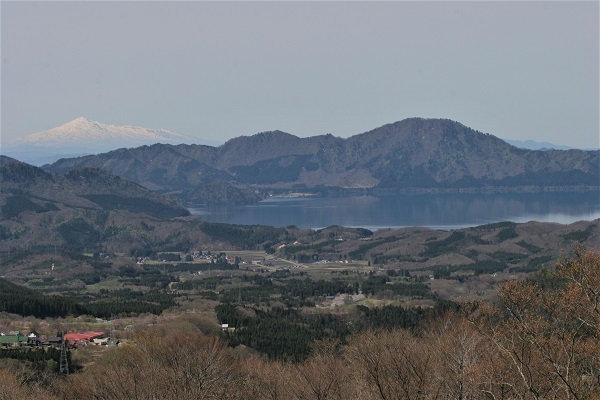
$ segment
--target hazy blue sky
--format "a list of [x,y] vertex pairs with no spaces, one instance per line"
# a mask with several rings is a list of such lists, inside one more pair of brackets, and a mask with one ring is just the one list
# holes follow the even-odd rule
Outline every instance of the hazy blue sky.
[[80,116],[112,124],[164,128],[205,140],[223,142],[231,137],[278,129],[303,137],[328,133],[345,138],[408,117],[450,118],[478,130],[504,138],[537,140],[588,148],[599,146],[599,2],[576,2],[449,2],[58,2],[1,2],[1,129],[3,141],[54,127]]

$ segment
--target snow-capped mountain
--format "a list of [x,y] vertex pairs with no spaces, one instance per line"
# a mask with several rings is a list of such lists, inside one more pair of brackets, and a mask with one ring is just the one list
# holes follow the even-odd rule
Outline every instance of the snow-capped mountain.
[[91,120],[85,117],[79,117],[58,127],[30,134],[4,146],[2,153],[35,165],[51,162],[61,158],[105,152],[125,147],[129,148],[158,143],[175,144],[185,143],[189,144],[197,142],[194,138],[164,129],[151,129],[134,126],[118,126]]
[[105,144],[110,147],[127,147],[158,143],[167,143],[176,144],[193,142],[193,138],[164,129],[150,129],[134,126],[118,126],[91,120],[85,117],[79,117],[58,127],[28,135],[14,143],[18,145],[26,144],[47,147],[80,146],[88,147],[92,144]]

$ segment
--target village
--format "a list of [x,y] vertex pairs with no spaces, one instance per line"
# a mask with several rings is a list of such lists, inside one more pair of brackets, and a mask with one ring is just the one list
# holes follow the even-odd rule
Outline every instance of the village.
[[101,346],[119,346],[121,341],[112,339],[104,332],[94,332],[90,331],[81,333],[67,333],[61,336],[49,336],[41,335],[34,330],[26,334],[19,331],[14,331],[6,332],[0,331],[0,349],[23,347],[54,347],[59,348],[65,343],[69,348],[86,347],[90,345]]

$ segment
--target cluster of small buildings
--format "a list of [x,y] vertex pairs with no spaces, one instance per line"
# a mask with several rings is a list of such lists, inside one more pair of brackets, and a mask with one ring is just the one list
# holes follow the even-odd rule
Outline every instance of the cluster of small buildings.
[[201,251],[195,251],[191,253],[191,256],[193,260],[202,260],[217,261],[219,257],[219,253],[213,253],[209,251],[205,251],[199,252]]
[[61,346],[64,340],[70,347],[83,346],[87,346],[88,344],[101,345],[107,345],[111,339],[102,332],[68,333],[61,337],[41,337],[36,331],[32,331],[25,336],[19,331],[11,332],[0,332],[0,348],[17,347],[21,347],[26,346],[30,347],[39,346]]
[[52,337],[42,338],[36,331],[32,331],[26,335],[23,334],[19,331],[13,331],[11,332],[0,332],[0,347],[36,346],[45,345],[49,346],[56,345],[61,346],[63,338],[59,337]]

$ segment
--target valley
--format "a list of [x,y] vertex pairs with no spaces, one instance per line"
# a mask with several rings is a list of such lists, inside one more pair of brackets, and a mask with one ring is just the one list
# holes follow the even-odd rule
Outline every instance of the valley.
[[[589,348],[597,349],[598,325],[592,304],[597,297],[600,244],[600,219],[568,223],[503,221],[451,229],[440,229],[417,226],[378,229],[352,228],[334,224],[323,228],[211,222],[188,211],[184,204],[253,204],[268,195],[284,201],[299,199],[310,200],[325,193],[346,194],[344,186],[357,177],[374,179],[362,169],[344,167],[344,184],[312,180],[327,173],[313,169],[310,142],[277,133],[236,140],[219,150],[221,161],[211,160],[210,165],[235,162],[222,170],[191,158],[179,164],[180,151],[214,152],[211,148],[158,145],[63,161],[42,169],[4,156],[0,157],[0,328],[6,338],[0,354],[6,361],[0,368],[8,398],[123,398],[228,396],[234,398],[304,398],[307,388],[322,384],[332,398],[385,398],[400,391],[431,396],[440,392],[453,398],[451,384],[463,385],[475,398],[489,392],[499,396],[522,396],[532,389],[547,396],[547,378],[556,390],[584,397],[598,392],[598,385],[587,383],[600,367]],[[510,178],[526,186],[504,187],[506,179],[480,186],[472,180],[435,184],[419,172],[415,187],[398,180],[403,188],[430,196],[433,192],[489,191],[505,205],[504,190],[571,192],[595,196],[594,173],[576,172],[563,182],[552,175]],[[34,330],[42,342],[70,337],[99,339],[98,346],[84,338],[70,345],[67,370],[58,352],[18,336]],[[560,371],[566,364],[562,350],[565,340],[570,340],[575,360],[582,369],[565,380]],[[308,147],[303,157],[286,155],[272,143],[296,141],[296,148]],[[446,357],[472,357],[468,377],[452,372],[460,366]],[[256,140],[265,141],[277,158],[257,160]],[[541,372],[525,382],[519,381],[518,368],[535,366]],[[596,152],[580,152],[581,165],[595,161]],[[392,193],[399,188],[386,187],[378,177],[377,188],[364,189]],[[526,350],[528,360],[514,364],[514,354]],[[586,321],[589,331],[580,335],[576,321]],[[292,170],[313,178],[298,183]],[[445,197],[442,203],[456,212],[456,204]],[[389,346],[400,349],[398,354],[380,350]],[[172,383],[154,385],[160,375]],[[531,159],[552,157],[535,152]],[[414,369],[399,368],[406,360]],[[321,144],[338,140],[326,136]],[[542,324],[532,332],[529,323]],[[219,386],[205,386],[205,378]],[[572,155],[557,153],[562,160]],[[227,386],[228,395],[218,389]]]

